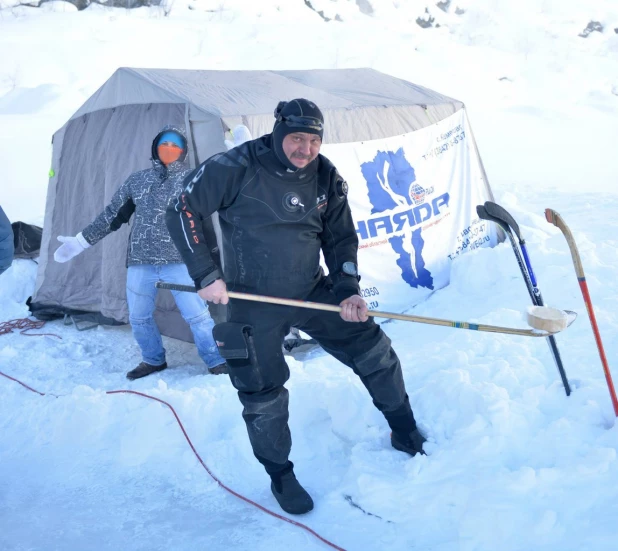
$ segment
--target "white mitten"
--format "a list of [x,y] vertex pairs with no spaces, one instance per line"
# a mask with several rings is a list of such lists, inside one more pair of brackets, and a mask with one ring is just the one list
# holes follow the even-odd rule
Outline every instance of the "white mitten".
[[237,125],[231,132],[232,136],[234,139],[233,141],[229,140],[225,140],[225,144],[228,150],[232,148],[240,145],[253,139],[249,130],[246,126],[242,125]]
[[81,232],[74,237],[70,236],[58,236],[57,239],[63,244],[54,252],[54,260],[60,263],[66,262],[79,254],[91,246],[84,238]]

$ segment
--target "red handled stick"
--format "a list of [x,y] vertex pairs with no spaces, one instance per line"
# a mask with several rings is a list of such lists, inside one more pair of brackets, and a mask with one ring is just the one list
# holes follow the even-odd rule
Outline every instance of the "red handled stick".
[[618,402],[607,360],[598,328],[586,280],[580,256],[572,234],[570,230],[559,213],[551,209],[547,208],[545,214],[547,221],[560,229],[566,238],[571,254],[576,273],[592,327],[597,346],[604,371],[615,414],[618,418]]

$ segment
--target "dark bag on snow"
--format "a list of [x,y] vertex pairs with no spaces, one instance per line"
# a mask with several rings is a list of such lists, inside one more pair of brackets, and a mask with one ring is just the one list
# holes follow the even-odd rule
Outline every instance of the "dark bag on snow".
[[39,256],[42,236],[42,228],[19,221],[11,224],[14,238],[14,258],[29,259]]

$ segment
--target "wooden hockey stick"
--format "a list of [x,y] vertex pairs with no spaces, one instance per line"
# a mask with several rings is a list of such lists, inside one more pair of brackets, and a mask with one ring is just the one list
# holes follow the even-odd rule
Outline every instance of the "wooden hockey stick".
[[[494,333],[510,334],[531,337],[546,337],[560,331],[548,331],[540,329],[524,329],[462,322],[443,319],[385,312],[370,309],[369,316],[407,321],[419,323]],[[306,308],[339,313],[343,309],[339,306],[306,301],[227,291],[229,298],[296,307]],[[156,285],[157,288],[188,292],[196,292],[195,288],[191,286],[162,282],[158,281]],[[574,312],[566,311],[567,317],[566,328],[573,322],[576,316]]]
[[597,346],[614,410],[616,416],[618,417],[618,402],[606,356],[604,350],[597,324],[579,252],[572,234],[570,230],[559,213],[547,207],[545,214],[547,221],[560,229],[565,237],[569,247],[576,273],[592,327]]

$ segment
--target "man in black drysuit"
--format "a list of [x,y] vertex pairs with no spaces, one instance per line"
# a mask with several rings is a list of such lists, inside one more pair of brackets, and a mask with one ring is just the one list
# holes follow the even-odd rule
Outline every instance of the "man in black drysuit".
[[[230,370],[230,378],[244,407],[243,415],[254,453],[272,479],[271,490],[282,508],[288,513],[301,514],[313,509],[313,500],[296,479],[290,461],[291,437],[288,425],[288,392],[284,386],[290,374],[282,352],[282,341],[293,325],[317,340],[323,349],[356,372],[392,429],[392,446],[413,455],[422,452],[424,438],[418,431],[405,389],[400,363],[388,337],[368,315],[367,305],[360,295],[357,268],[358,239],[347,199],[347,185],[330,161],[319,154],[325,121],[319,108],[309,100],[299,99],[278,104],[273,132],[208,159],[185,178],[185,190],[166,210],[168,230],[186,265],[202,299],[228,305],[228,322],[215,326],[213,333]],[[228,298],[226,290],[341,305],[342,314]],[[213,264],[201,230],[201,219],[218,211],[222,234],[223,274]],[[321,249],[330,275],[326,278],[320,266]]]

